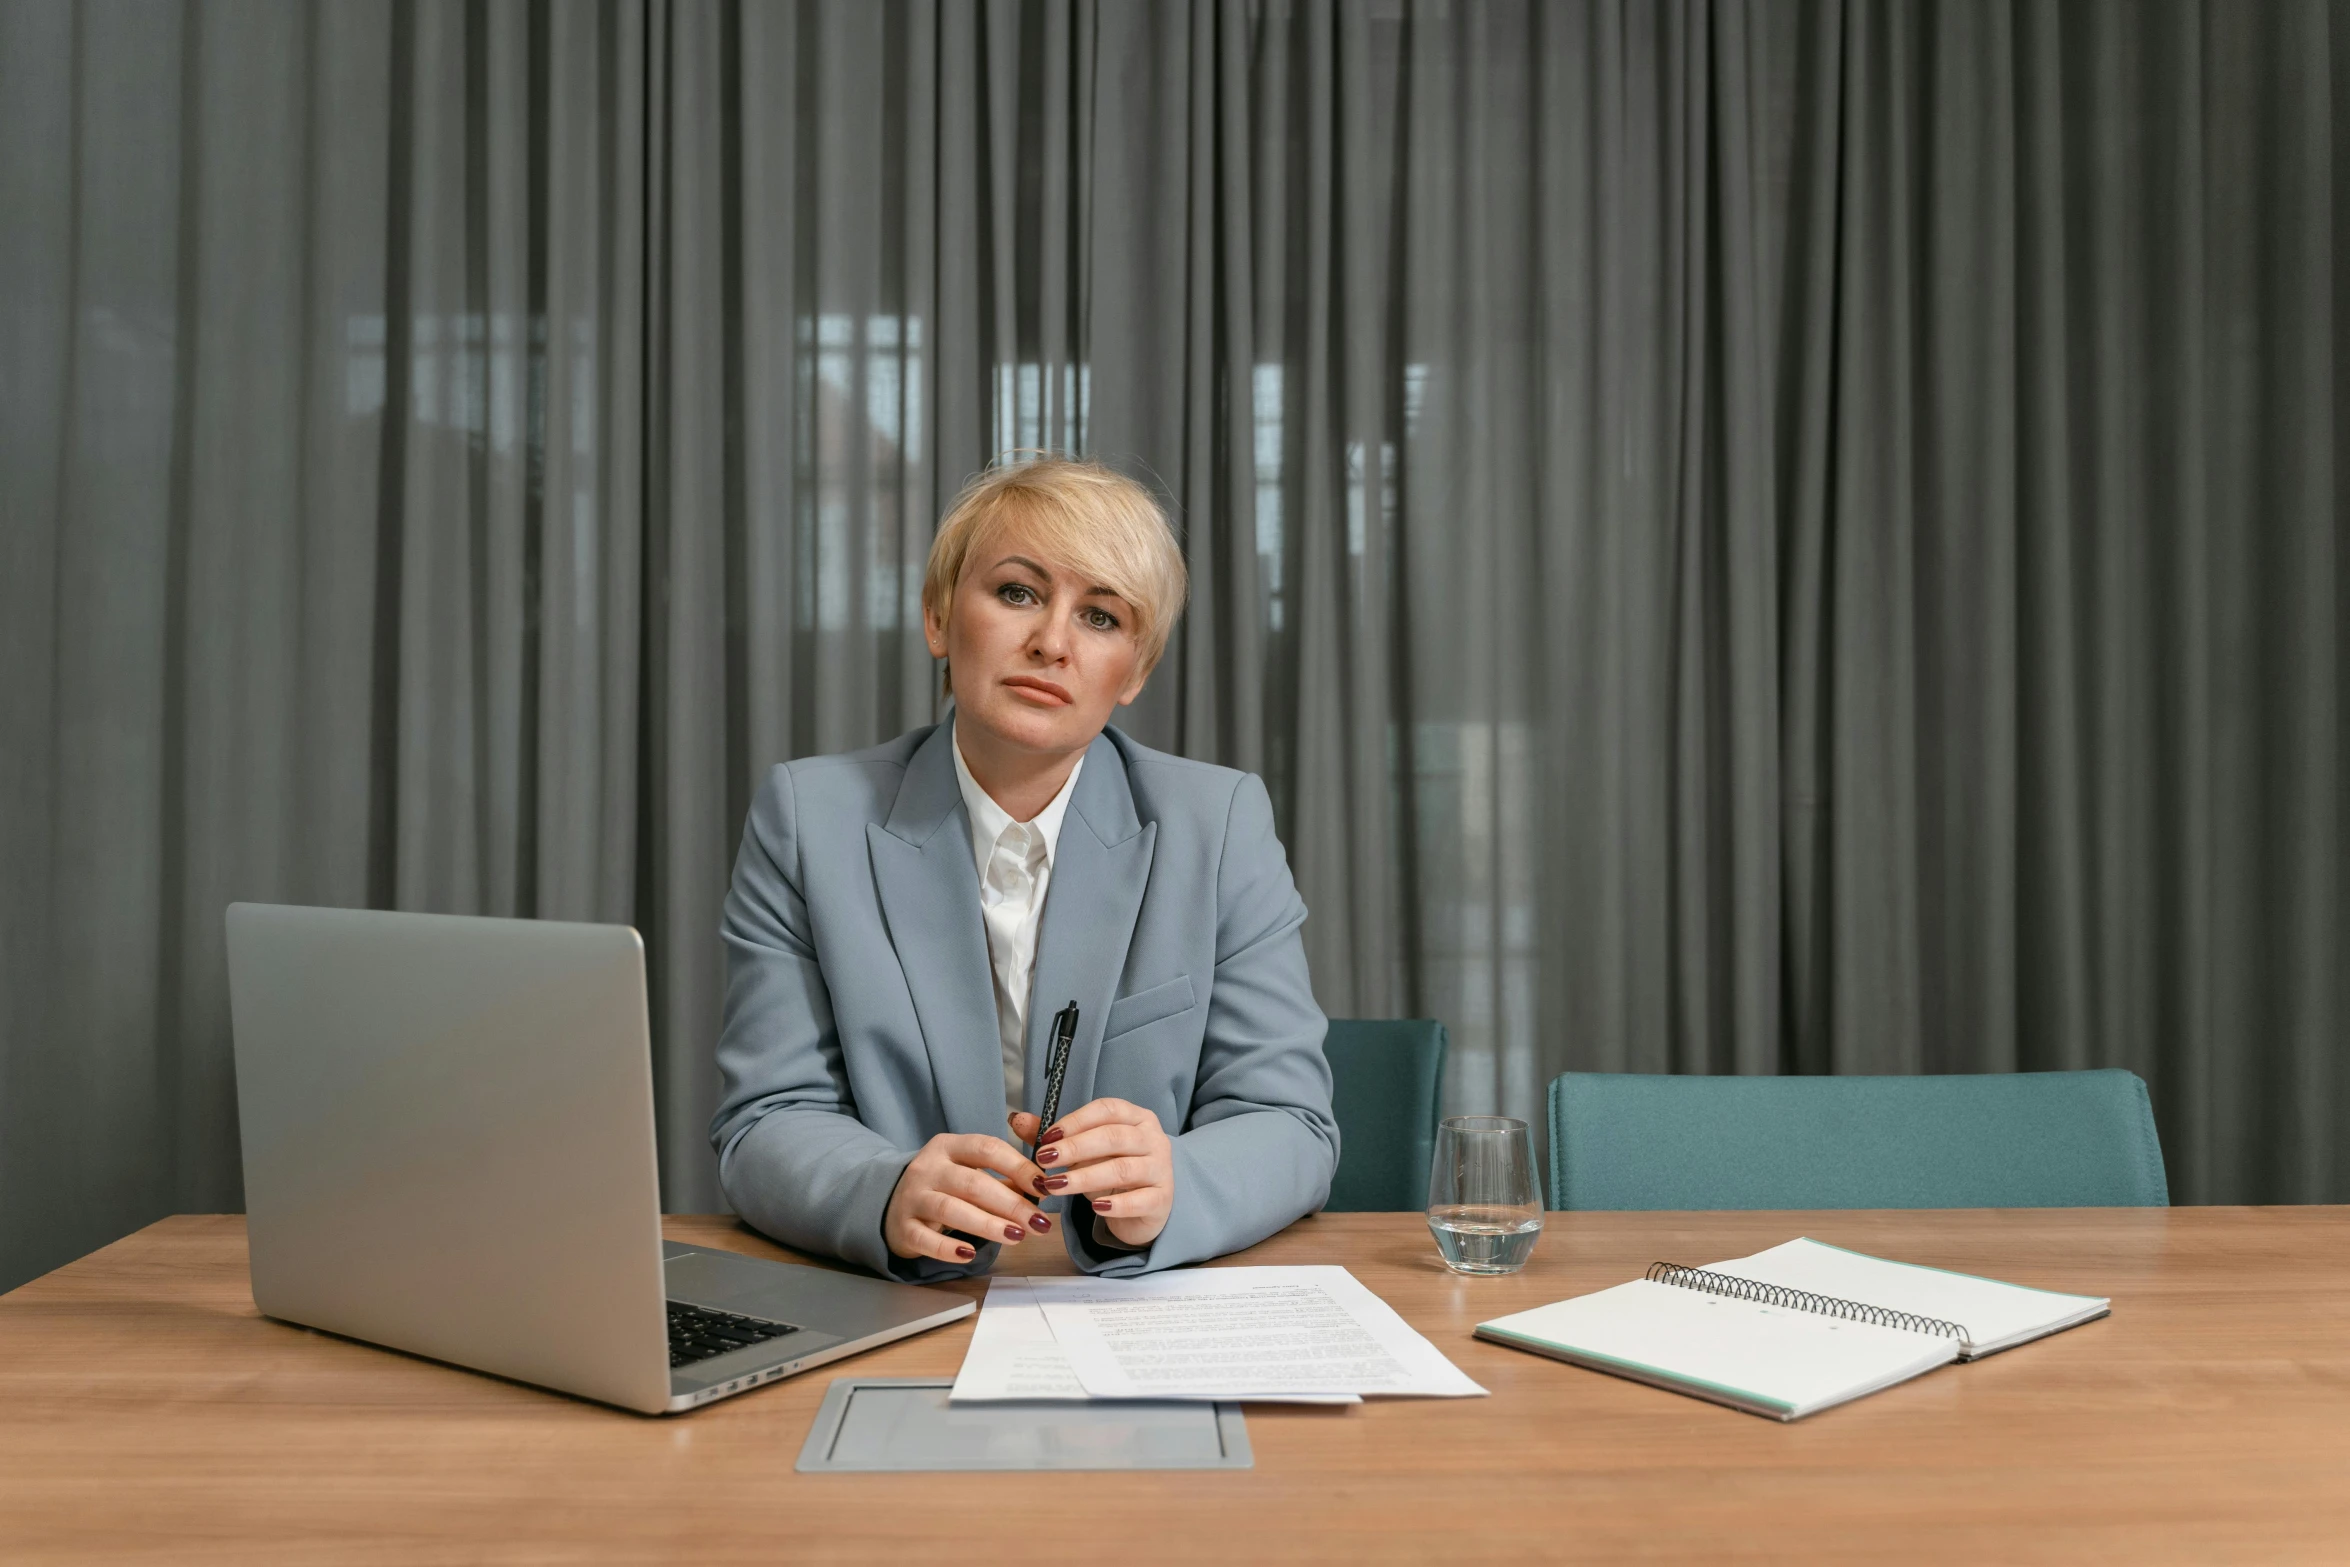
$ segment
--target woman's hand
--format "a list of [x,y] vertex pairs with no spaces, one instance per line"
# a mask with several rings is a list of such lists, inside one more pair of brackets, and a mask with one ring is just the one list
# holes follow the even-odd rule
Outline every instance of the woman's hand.
[[1003,1139],[983,1134],[943,1134],[931,1138],[907,1165],[892,1195],[884,1216],[883,1235],[890,1252],[903,1258],[927,1257],[951,1263],[972,1262],[976,1254],[973,1246],[944,1230],[1014,1245],[1031,1234],[1050,1234],[1054,1221],[1019,1193],[1036,1189],[1041,1171]]
[[[1139,1248],[1154,1242],[1167,1223],[1174,1196],[1171,1141],[1152,1111],[1119,1099],[1101,1097],[1066,1115],[1045,1131],[1034,1162],[1043,1171],[1036,1190],[1086,1197],[1103,1226],[1123,1245]],[[1011,1117],[1011,1130],[1025,1142],[1036,1137],[1038,1117],[1024,1112]]]

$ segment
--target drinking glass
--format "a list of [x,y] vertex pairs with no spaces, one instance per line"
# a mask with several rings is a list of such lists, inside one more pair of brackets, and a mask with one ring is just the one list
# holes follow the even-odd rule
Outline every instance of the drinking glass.
[[1430,1180],[1427,1220],[1444,1263],[1455,1272],[1476,1275],[1507,1274],[1520,1268],[1531,1255],[1543,1223],[1543,1210],[1536,1182],[1529,1127],[1524,1120],[1501,1117],[1447,1117],[1439,1123]]

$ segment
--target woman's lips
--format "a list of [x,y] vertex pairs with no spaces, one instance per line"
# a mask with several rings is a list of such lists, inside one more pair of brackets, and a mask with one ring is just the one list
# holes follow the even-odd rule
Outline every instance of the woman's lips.
[[1002,682],[1008,687],[1034,700],[1057,706],[1070,705],[1073,699],[1066,689],[1040,677],[1013,677]]

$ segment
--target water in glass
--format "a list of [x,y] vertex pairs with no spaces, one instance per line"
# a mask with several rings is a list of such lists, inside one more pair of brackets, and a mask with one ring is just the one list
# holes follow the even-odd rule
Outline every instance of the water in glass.
[[1429,1210],[1428,1222],[1443,1261],[1457,1272],[1483,1274],[1511,1273],[1523,1265],[1532,1253],[1543,1223],[1539,1210],[1531,1213],[1513,1206],[1457,1205]]
[[1501,1274],[1515,1271],[1530,1258],[1543,1223],[1543,1211],[1535,1179],[1529,1127],[1525,1121],[1500,1117],[1451,1117],[1440,1122],[1431,1174],[1427,1219],[1442,1258],[1451,1269],[1466,1274]]

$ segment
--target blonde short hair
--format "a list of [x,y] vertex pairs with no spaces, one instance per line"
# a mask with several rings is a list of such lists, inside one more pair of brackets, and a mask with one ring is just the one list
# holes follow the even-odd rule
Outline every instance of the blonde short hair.
[[972,479],[941,520],[930,551],[922,591],[922,605],[946,627],[957,587],[975,555],[1010,525],[1026,525],[1044,549],[1125,599],[1135,612],[1140,674],[1146,677],[1158,662],[1184,606],[1189,583],[1184,558],[1163,510],[1147,489],[1096,461],[1044,453],[1024,462],[999,462]]

